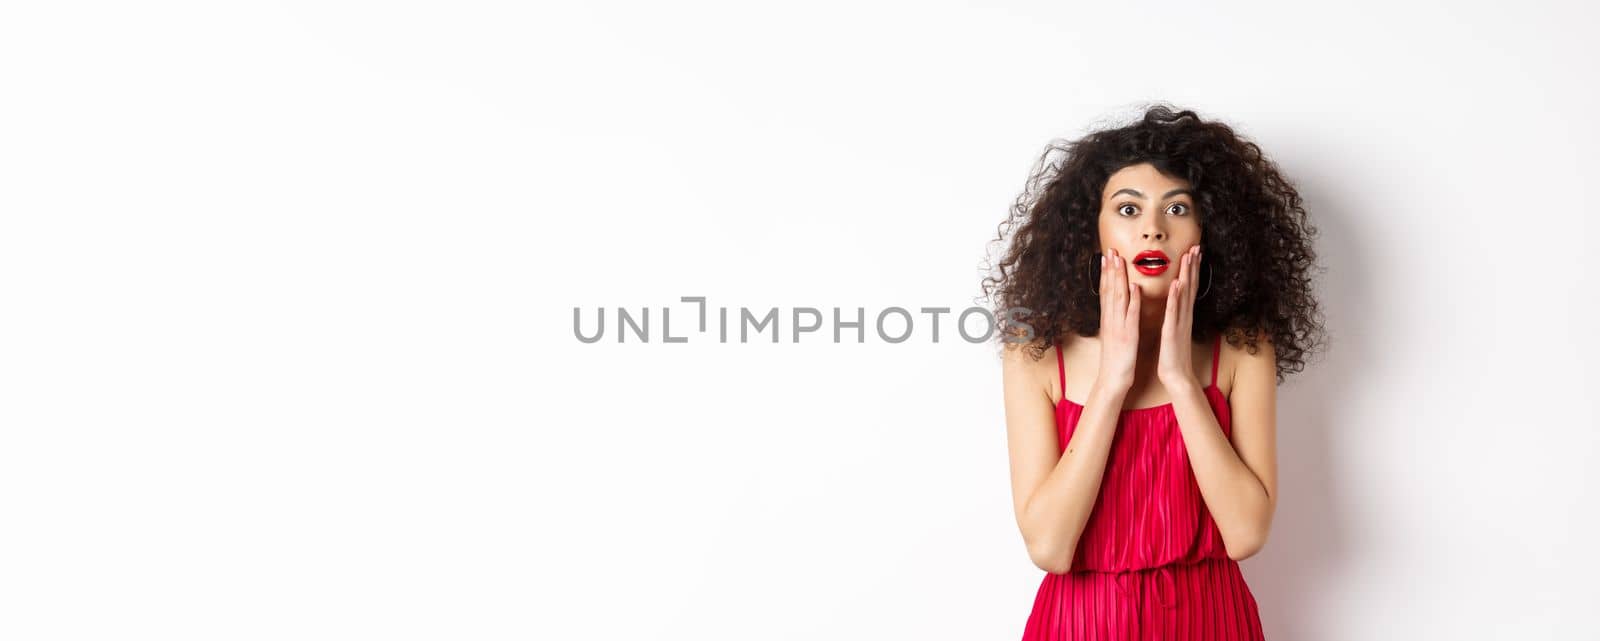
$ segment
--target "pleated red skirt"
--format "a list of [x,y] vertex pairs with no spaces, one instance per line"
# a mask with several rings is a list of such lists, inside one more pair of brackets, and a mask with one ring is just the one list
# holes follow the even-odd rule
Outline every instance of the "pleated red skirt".
[[1038,592],[1023,637],[1025,641],[1119,641],[1140,640],[1163,641],[1262,641],[1264,637],[1255,600],[1240,573],[1238,563],[1231,559],[1209,559],[1198,563],[1169,565],[1151,569],[1122,572],[1072,572],[1065,574],[1047,574]]

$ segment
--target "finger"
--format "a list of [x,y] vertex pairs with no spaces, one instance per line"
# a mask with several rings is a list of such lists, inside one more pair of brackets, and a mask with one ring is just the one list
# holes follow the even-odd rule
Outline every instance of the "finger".
[[1172,282],[1167,293],[1167,303],[1162,324],[1164,337],[1175,337],[1176,324],[1179,318],[1178,313],[1179,302],[1182,298],[1182,281],[1181,276]]
[[1188,250],[1183,256],[1177,281],[1180,283],[1179,294],[1175,302],[1178,308],[1175,319],[1180,322],[1184,319],[1184,307],[1188,300],[1188,292],[1192,291],[1192,275],[1193,271],[1192,250]]
[[1139,283],[1131,278],[1128,274],[1134,270],[1131,263],[1124,261],[1125,268],[1124,277],[1128,284],[1127,289],[1129,302],[1128,306],[1129,310],[1130,318],[1134,319],[1135,326],[1137,323],[1138,315],[1134,306],[1142,297],[1142,291]]
[[1181,269],[1183,286],[1182,294],[1179,298],[1179,312],[1178,321],[1181,323],[1189,321],[1191,312],[1192,298],[1195,268],[1194,252],[1192,247],[1185,252],[1183,269]]
[[1126,314],[1131,300],[1135,297],[1137,290],[1132,287],[1130,283],[1131,280],[1128,275],[1129,267],[1127,259],[1119,253],[1118,256],[1119,268],[1117,271],[1117,275],[1120,285],[1119,290],[1122,296],[1120,309]]
[[1112,292],[1111,303],[1114,316],[1118,319],[1122,319],[1126,308],[1126,285],[1121,281],[1122,271],[1122,263],[1120,255],[1113,249],[1111,253],[1112,258],[1110,291]]
[[1198,273],[1200,273],[1203,259],[1203,252],[1197,244],[1195,251],[1194,269],[1193,270],[1195,276],[1194,279],[1195,286],[1190,288],[1190,295],[1188,305],[1191,315],[1197,298],[1197,294],[1200,289]]
[[1128,301],[1133,301],[1133,297],[1128,291],[1128,259],[1120,253],[1117,253],[1117,290],[1118,296],[1123,296],[1117,298],[1117,312],[1128,313]]
[[1137,336],[1138,332],[1138,325],[1140,317],[1140,308],[1142,295],[1140,296],[1136,284],[1130,283],[1129,290],[1130,302],[1128,308],[1128,315],[1126,323],[1126,327],[1131,335]]

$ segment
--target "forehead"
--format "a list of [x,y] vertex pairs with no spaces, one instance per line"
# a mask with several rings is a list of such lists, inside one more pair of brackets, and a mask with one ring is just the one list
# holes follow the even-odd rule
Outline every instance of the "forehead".
[[1138,191],[1146,198],[1156,197],[1173,189],[1191,187],[1186,180],[1169,176],[1162,173],[1149,163],[1141,163],[1120,169],[1109,177],[1101,197],[1108,197],[1121,189],[1128,188]]

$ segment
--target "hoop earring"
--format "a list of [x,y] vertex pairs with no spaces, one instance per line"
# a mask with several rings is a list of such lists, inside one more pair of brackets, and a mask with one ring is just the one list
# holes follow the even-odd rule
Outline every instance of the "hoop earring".
[[[1098,278],[1096,272],[1101,260],[1097,259],[1102,255],[1097,253],[1091,259],[1089,285],[1092,293],[1098,297],[1100,293],[1095,290],[1095,284]],[[1213,277],[1214,269],[1210,264],[1203,264],[1202,269],[1206,274],[1206,287],[1196,298],[1204,298],[1209,291]]]

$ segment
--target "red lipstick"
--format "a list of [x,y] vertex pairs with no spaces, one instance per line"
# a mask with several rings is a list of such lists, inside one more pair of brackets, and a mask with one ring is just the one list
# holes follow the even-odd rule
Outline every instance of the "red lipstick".
[[1145,250],[1136,255],[1131,262],[1140,273],[1150,276],[1156,276],[1164,273],[1171,263],[1167,255],[1159,250]]

